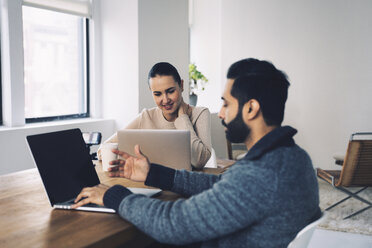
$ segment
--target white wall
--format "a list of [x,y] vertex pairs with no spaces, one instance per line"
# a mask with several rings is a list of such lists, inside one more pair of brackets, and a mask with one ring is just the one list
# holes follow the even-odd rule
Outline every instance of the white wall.
[[[315,167],[330,168],[334,167],[333,154],[337,152],[345,152],[349,136],[352,132],[361,131],[372,131],[372,101],[370,95],[372,91],[372,47],[372,35],[371,31],[372,21],[372,2],[368,0],[359,0],[355,1],[341,0],[324,1],[320,0],[307,1],[289,0],[278,1],[272,0],[222,0],[220,12],[217,8],[212,14],[206,3],[199,12],[205,20],[209,17],[216,19],[215,15],[221,15],[220,31],[216,28],[211,29],[206,27],[198,32],[214,36],[220,32],[220,46],[213,52],[221,54],[221,63],[216,62],[214,58],[196,61],[201,67],[205,64],[217,64],[224,75],[230,65],[237,60],[248,57],[270,60],[280,69],[284,70],[288,74],[291,84],[284,123],[294,126],[300,131],[295,137],[297,143],[307,150],[311,156]],[[208,99],[211,103],[218,104],[220,100],[211,94]],[[209,0],[199,0],[213,5],[215,1]],[[225,79],[223,74],[220,79],[220,84],[224,85]],[[191,43],[191,54],[195,43]],[[213,30],[213,35],[207,32]],[[191,38],[195,34],[191,31]]]
[[100,30],[98,31],[101,37],[100,46],[102,61],[102,117],[116,120],[115,129],[123,127],[138,114],[139,98],[138,83],[139,79],[138,54],[138,0],[103,0],[95,2],[99,5]]
[[208,107],[211,112],[218,112],[221,105],[220,99],[223,87],[221,83],[221,77],[226,73],[221,71],[221,8],[222,0],[190,0],[192,3],[191,11],[190,54],[190,63],[196,63],[197,69],[203,73],[209,81],[205,86],[206,90],[198,92],[198,101],[197,105]]
[[[103,108],[103,117],[116,119],[116,128],[124,128],[144,108],[150,108],[155,106],[147,84],[147,76],[150,69],[156,62],[165,61],[172,63],[179,71],[182,78],[187,82],[188,78],[189,44],[188,39],[188,0],[159,0],[155,1],[149,0],[101,0],[100,3],[102,68]],[[184,96],[188,96],[188,85],[185,86]]]
[[221,69],[221,12],[222,0],[191,0],[190,13],[190,62],[196,64],[198,70],[202,72],[209,81],[205,86],[205,91],[198,91],[198,98],[197,105],[208,107],[211,113],[211,123],[212,145],[218,158],[228,158],[225,136],[221,121],[218,117],[218,113],[222,103],[221,98],[225,80],[225,71]]
[[[114,129],[114,120],[90,120],[71,121],[60,121],[52,123],[34,124],[27,125],[26,127],[14,128],[0,128],[0,156],[1,160],[0,165],[0,175],[18,171],[33,168],[35,167],[26,142],[26,136],[36,134],[76,128],[80,128],[82,132],[88,132],[99,131],[103,134],[103,140],[111,135]],[[91,152],[95,152],[98,146],[92,146]]]
[[149,71],[154,64],[160,62],[168,62],[175,66],[185,83],[183,96],[185,101],[188,102],[188,94],[189,90],[188,79],[189,49],[188,10],[188,0],[139,0],[138,14],[139,26],[139,106],[138,110],[140,111],[144,108],[150,108],[156,106],[153,100],[151,92],[149,89],[147,79]]

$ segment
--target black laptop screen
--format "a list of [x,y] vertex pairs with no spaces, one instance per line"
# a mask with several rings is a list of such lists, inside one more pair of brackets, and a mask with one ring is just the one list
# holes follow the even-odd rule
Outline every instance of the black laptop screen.
[[76,197],[82,188],[94,186],[100,183],[92,162],[81,132],[79,129],[72,129],[68,130],[27,136],[27,140],[35,162],[40,174],[49,198],[52,205],[66,201]]

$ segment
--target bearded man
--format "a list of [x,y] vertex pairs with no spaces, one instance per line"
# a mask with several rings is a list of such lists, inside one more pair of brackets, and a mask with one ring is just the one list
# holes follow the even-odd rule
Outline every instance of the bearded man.
[[219,115],[225,128],[227,139],[234,143],[244,142],[248,150],[247,155],[219,176],[182,170],[176,170],[152,163],[142,154],[138,145],[135,147],[136,157],[115,149],[115,153],[125,158],[112,162],[118,166],[111,172],[111,176],[120,177],[143,182],[147,185],[175,192],[188,198],[174,201],[164,201],[132,193],[125,187],[117,185],[110,188],[101,185],[96,187],[83,189],[77,198],[74,208],[90,202],[104,205],[115,209],[120,216],[132,223],[143,232],[162,243],[192,247],[274,247],[286,247],[301,229],[320,217],[318,186],[311,160],[307,153],[296,144],[293,138],[297,131],[290,126],[281,126],[283,119],[289,84],[286,75],[269,62],[255,59],[245,59],[232,64],[228,71],[226,86],[222,97],[223,103]]

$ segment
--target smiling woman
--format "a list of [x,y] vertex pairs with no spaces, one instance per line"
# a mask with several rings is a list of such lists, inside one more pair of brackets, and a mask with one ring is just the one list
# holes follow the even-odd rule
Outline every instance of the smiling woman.
[[183,89],[183,81],[180,86],[175,82],[172,76],[161,76],[157,75],[150,79],[150,88],[153,94],[153,98],[157,106],[162,110],[164,118],[169,121],[173,121],[179,116],[177,111],[183,111],[185,108],[190,109],[188,105],[184,103],[181,96]]
[[[211,155],[210,115],[209,109],[202,107],[194,107],[185,103],[182,97],[183,87],[183,82],[176,68],[172,65],[166,62],[161,62],[154,65],[151,69],[148,75],[148,84],[157,107],[149,109],[144,109],[137,118],[132,121],[125,129],[173,129],[190,130],[191,142],[191,162],[194,167],[200,169],[204,167]],[[116,134],[115,134],[103,143],[113,142],[114,143],[118,142]],[[97,155],[100,159],[100,148]]]
[[[186,105],[183,101],[182,95],[183,89],[183,81],[180,77],[175,67],[170,64],[165,62],[161,62],[153,66],[149,73],[148,78],[149,86],[152,92],[154,101],[158,107],[162,110],[164,118],[168,121],[175,121],[179,114],[184,114],[185,109],[190,110],[189,105]],[[185,113],[190,116],[191,113]]]

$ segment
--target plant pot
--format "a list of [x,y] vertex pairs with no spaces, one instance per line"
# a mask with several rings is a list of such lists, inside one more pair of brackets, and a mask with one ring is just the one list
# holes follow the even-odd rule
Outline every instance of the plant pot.
[[189,101],[190,105],[195,106],[196,106],[197,102],[197,100],[198,96],[196,94],[192,93],[189,97]]

